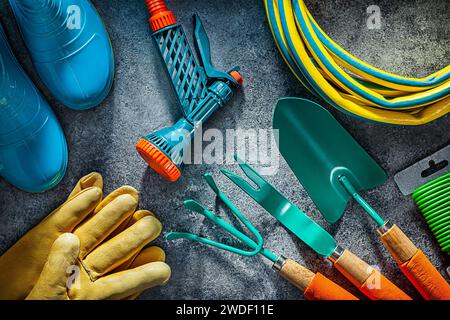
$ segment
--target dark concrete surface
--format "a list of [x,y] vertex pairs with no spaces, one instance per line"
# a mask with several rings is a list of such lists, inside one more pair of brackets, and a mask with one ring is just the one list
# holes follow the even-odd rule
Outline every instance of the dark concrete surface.
[[[79,113],[56,103],[36,76],[19,36],[6,0],[1,0],[1,21],[5,24],[15,53],[35,82],[51,103],[65,131],[70,151],[68,171],[62,182],[55,188],[43,194],[24,193],[0,179],[0,252],[4,252],[30,228],[42,219],[63,200],[79,177],[93,170],[103,173],[106,193],[124,184],[135,186],[141,193],[140,207],[154,211],[163,222],[166,230],[180,230],[198,232],[207,236],[217,235],[217,229],[181,207],[183,199],[196,198],[211,208],[218,207],[213,194],[202,180],[202,173],[212,171],[219,184],[262,233],[268,249],[293,258],[314,270],[322,272],[353,292],[352,286],[323,260],[284,229],[272,218],[218,173],[219,165],[192,165],[187,167],[181,180],[172,184],[163,181],[147,167],[134,150],[134,145],[140,136],[172,123],[180,115],[167,81],[161,74],[160,59],[151,41],[147,22],[148,14],[143,0],[119,1],[93,1],[105,22],[115,50],[116,74],[114,86],[108,98],[97,108]],[[272,109],[276,100],[283,96],[301,96],[315,100],[295,79],[280,57],[269,30],[262,1],[214,0],[179,1],[169,0],[168,4],[190,35],[192,31],[191,15],[196,12],[201,16],[210,37],[214,63],[224,69],[240,64],[246,84],[230,104],[212,118],[206,127],[222,129],[248,128],[270,128]],[[447,65],[450,57],[450,3],[446,0],[351,0],[308,1],[312,13],[330,36],[355,55],[385,70],[411,76],[425,76]],[[302,294],[272,271],[268,262],[261,257],[246,258],[184,241],[170,243],[160,237],[156,242],[167,251],[168,261],[173,270],[173,277],[167,286],[146,291],[140,299],[302,299]],[[410,198],[402,195],[392,179],[395,173],[450,143],[449,116],[419,127],[395,127],[365,122],[331,110],[336,117],[388,173],[389,179],[384,185],[363,194],[387,218],[395,221],[430,258],[442,273],[449,262],[439,249]],[[267,179],[334,235],[338,241],[367,261],[380,267],[386,275],[413,297],[419,296],[398,269],[375,234],[374,225],[358,206],[352,202],[341,222],[334,226],[328,226],[282,159],[278,174]],[[382,29],[369,31],[366,26],[366,8],[372,4],[380,5],[382,15]],[[225,166],[231,170],[237,170],[236,166]],[[218,239],[225,239],[221,232]]]

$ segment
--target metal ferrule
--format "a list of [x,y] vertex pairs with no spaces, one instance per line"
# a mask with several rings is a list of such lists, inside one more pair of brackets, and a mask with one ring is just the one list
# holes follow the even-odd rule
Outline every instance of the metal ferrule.
[[377,232],[381,235],[383,235],[390,230],[393,226],[393,225],[388,219],[382,226],[377,229]]
[[328,258],[333,264],[341,257],[345,250],[345,249],[341,247],[338,245],[333,252]]
[[275,260],[275,262],[272,267],[273,267],[274,270],[279,271],[281,270],[286,261],[286,258],[284,256],[280,256],[276,262]]

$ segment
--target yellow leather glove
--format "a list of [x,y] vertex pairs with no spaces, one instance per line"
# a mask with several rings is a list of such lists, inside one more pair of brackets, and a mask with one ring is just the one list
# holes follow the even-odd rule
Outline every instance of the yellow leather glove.
[[127,186],[119,188],[102,200],[103,178],[97,173],[92,173],[80,179],[65,202],[23,237],[0,258],[0,299],[23,299],[27,297],[31,299],[116,299],[133,298],[142,291],[148,288],[166,283],[170,277],[170,267],[164,263],[165,257],[164,251],[157,247],[143,248],[161,233],[161,224],[149,211],[141,210],[135,212],[138,202],[138,193],[134,188]]

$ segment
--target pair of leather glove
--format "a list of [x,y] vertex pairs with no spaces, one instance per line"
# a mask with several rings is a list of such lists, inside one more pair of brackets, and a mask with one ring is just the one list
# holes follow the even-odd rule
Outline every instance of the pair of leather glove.
[[145,289],[164,284],[170,279],[171,269],[165,262],[165,252],[157,246],[145,247],[159,235],[163,227],[158,219],[148,210],[136,210],[138,203],[138,192],[132,187],[124,186],[114,191],[103,199],[103,180],[99,173],[92,173],[80,179],[66,201],[26,234],[0,258],[0,299],[134,299]]

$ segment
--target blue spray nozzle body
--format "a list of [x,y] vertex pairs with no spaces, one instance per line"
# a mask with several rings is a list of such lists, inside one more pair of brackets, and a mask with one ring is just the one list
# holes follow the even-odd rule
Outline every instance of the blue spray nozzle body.
[[[200,62],[198,63],[190,46],[183,28],[180,24],[174,24],[153,33],[153,38],[164,64],[166,73],[171,81],[171,85],[183,114],[182,118],[174,125],[157,131],[142,138],[147,142],[151,144],[150,148],[140,148],[141,139],[137,146],[139,152],[150,166],[163,176],[167,167],[175,165],[180,172],[182,168],[185,150],[189,147],[198,127],[210,118],[213,113],[228,103],[242,83],[242,79],[239,72],[239,67],[234,67],[228,73],[214,68],[211,62],[210,42],[199,16],[194,15],[194,39]],[[178,178],[169,180],[174,181]]]

